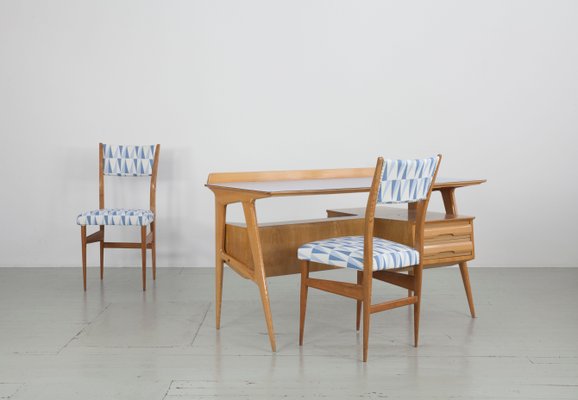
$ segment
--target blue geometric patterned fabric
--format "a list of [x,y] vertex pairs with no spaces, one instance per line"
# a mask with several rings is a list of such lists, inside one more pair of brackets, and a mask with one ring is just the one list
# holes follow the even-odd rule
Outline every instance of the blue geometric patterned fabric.
[[[298,250],[298,259],[305,260],[334,266],[359,270],[363,270],[364,236],[348,236],[322,240],[308,243],[301,246]],[[380,270],[400,268],[419,264],[419,252],[411,247],[391,241],[373,237],[373,271]]]
[[130,145],[115,145],[103,144],[104,158],[104,175],[129,176],[151,176],[152,170],[154,160],[155,146],[153,145],[136,146]]
[[77,225],[109,225],[132,226],[145,226],[150,224],[154,219],[154,214],[151,210],[137,209],[100,209],[81,213],[77,218]]
[[436,168],[438,161],[438,156],[423,159],[403,160],[385,160],[383,168],[381,181],[378,192],[378,203],[402,203],[415,202],[421,200],[426,199]]

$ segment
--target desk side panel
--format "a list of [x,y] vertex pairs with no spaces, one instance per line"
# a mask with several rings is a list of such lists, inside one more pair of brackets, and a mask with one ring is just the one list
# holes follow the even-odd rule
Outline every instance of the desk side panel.
[[[297,257],[297,251],[300,246],[308,242],[335,237],[353,235],[363,235],[364,219],[346,219],[338,218],[311,222],[268,224],[259,228],[263,254],[266,276],[269,277],[300,273],[299,261]],[[254,269],[253,262],[248,241],[246,227],[241,224],[227,224],[225,249],[226,253],[245,264],[252,272]],[[314,263],[311,270],[315,271],[333,269],[333,267]]]
[[[405,218],[402,218],[397,215],[407,211],[397,209],[389,208],[391,215],[380,215],[376,214],[374,225],[374,236],[393,241],[410,246],[414,246],[414,240],[415,224]],[[330,218],[339,218],[356,216],[363,218],[365,212],[365,208],[351,208],[353,209],[331,210],[327,210],[327,216]]]

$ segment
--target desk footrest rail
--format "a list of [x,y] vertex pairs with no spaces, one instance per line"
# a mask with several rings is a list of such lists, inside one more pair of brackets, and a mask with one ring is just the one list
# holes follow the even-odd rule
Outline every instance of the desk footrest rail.
[[247,279],[254,280],[253,271],[248,268],[245,264],[221,250],[221,259],[232,269],[244,278]]

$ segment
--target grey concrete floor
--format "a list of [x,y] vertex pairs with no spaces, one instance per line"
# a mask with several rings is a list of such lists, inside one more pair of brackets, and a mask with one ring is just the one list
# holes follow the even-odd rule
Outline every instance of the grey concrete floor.
[[[470,319],[458,269],[450,268],[425,271],[420,347],[412,347],[411,309],[404,308],[377,314],[372,320],[368,363],[361,363],[361,335],[354,330],[354,301],[311,289],[304,347],[298,347],[298,276],[271,278],[269,284],[279,352],[271,354],[257,288],[228,270],[225,277],[222,329],[218,332],[214,329],[213,273],[211,269],[159,269],[158,279],[144,294],[140,289],[139,268],[107,269],[102,285],[95,269],[89,269],[88,293],[81,292],[81,269],[49,268],[0,268],[0,399],[137,399],[141,400],[232,399],[293,399],[316,398],[349,399],[578,399],[578,269],[534,268],[470,268],[478,318]],[[401,290],[376,281],[373,291],[383,300],[403,294]],[[337,278],[354,278],[350,270],[327,273]]]

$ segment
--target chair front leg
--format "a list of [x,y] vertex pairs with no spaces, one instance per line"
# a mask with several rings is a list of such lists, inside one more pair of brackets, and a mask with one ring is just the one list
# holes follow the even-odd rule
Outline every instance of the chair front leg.
[[87,289],[87,275],[86,256],[87,244],[86,225],[82,225],[81,228],[81,235],[82,257],[82,262],[83,282],[83,286],[85,292]]
[[414,278],[414,291],[417,301],[414,305],[414,346],[418,347],[419,335],[420,310],[421,296],[422,281],[423,269],[423,265],[420,263],[419,265],[414,267],[414,272],[413,270]]
[[300,261],[301,271],[301,280],[300,303],[300,317],[299,340],[299,345],[301,346],[303,345],[304,327],[306,312],[306,307],[308,290],[308,286],[306,285],[306,281],[309,275],[309,261],[305,260]]
[[142,268],[142,281],[143,291],[146,291],[146,235],[146,226],[142,226],[141,229],[141,246]]

